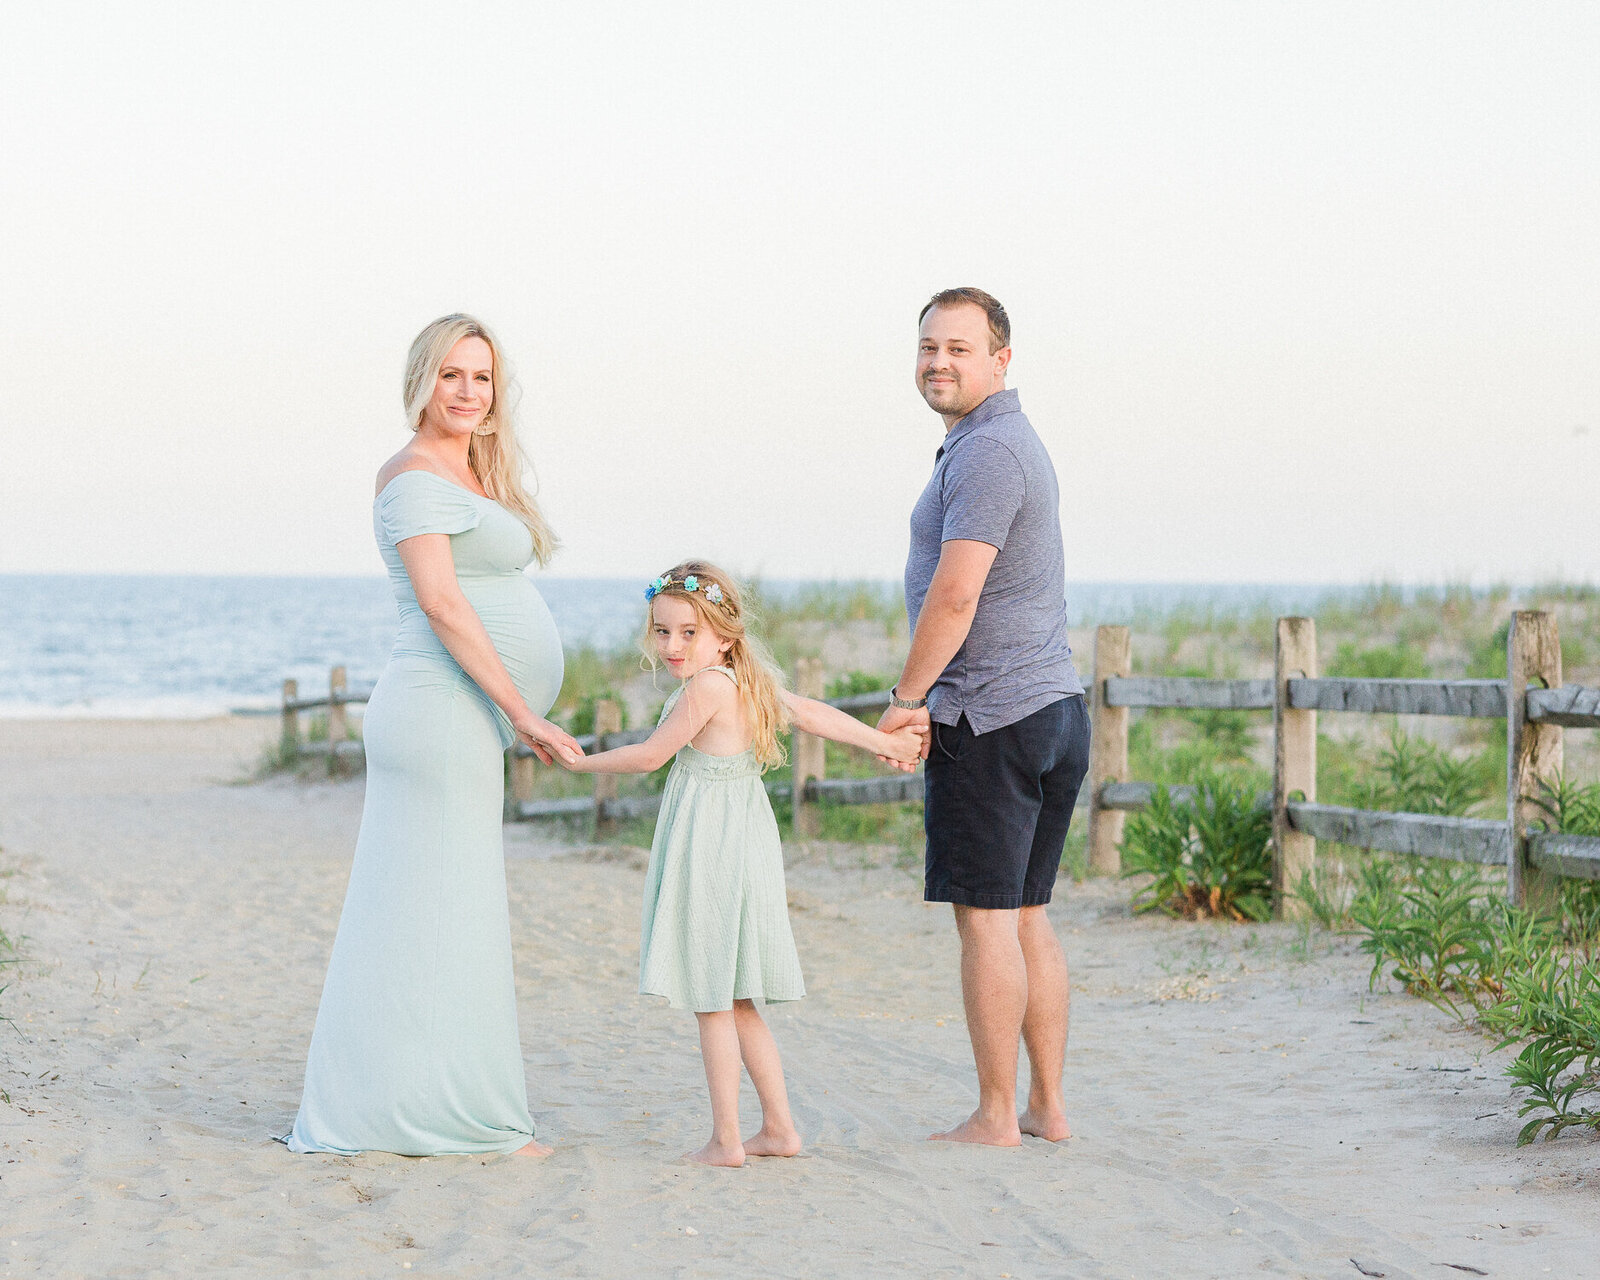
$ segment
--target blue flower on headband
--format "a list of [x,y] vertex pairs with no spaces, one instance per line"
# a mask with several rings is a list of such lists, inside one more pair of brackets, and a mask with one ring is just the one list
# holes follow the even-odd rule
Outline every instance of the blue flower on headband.
[[697,577],[691,575],[686,577],[683,583],[684,589],[689,592],[695,592],[699,585]]
[[662,577],[656,577],[645,589],[644,594],[647,601],[651,601],[667,584],[667,580]]

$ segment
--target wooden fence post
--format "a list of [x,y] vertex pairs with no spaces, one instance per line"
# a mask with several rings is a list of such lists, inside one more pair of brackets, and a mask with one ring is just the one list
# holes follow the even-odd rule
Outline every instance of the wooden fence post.
[[1304,914],[1305,906],[1295,895],[1295,889],[1315,868],[1315,838],[1290,827],[1286,804],[1299,792],[1307,802],[1316,800],[1317,744],[1317,711],[1290,708],[1287,683],[1294,677],[1314,678],[1318,672],[1315,624],[1311,618],[1286,617],[1277,619],[1275,647],[1273,837],[1274,906],[1281,917],[1295,919]]
[[293,679],[285,679],[283,683],[282,698],[283,702],[280,741],[280,754],[286,757],[292,756],[299,751],[299,712],[293,705],[298,697],[298,688],[297,681]]
[[[821,779],[825,776],[825,739],[796,730],[792,737],[792,810],[794,835],[805,838],[816,838],[820,829],[820,815],[815,805],[806,801],[805,786],[812,778]],[[801,696],[821,700],[825,695],[824,667],[820,658],[800,658],[796,665],[796,692]]]
[[1128,627],[1103,625],[1096,628],[1091,696],[1092,718],[1091,752],[1088,779],[1089,795],[1088,861],[1091,874],[1116,875],[1121,871],[1120,845],[1125,817],[1124,811],[1107,809],[1101,803],[1101,789],[1108,782],[1128,782],[1128,742],[1129,708],[1105,705],[1105,682],[1107,677],[1131,675],[1131,633]]
[[1530,686],[1553,688],[1562,685],[1562,661],[1557,625],[1553,613],[1520,610],[1512,615],[1508,632],[1507,719],[1508,770],[1507,791],[1510,849],[1507,870],[1507,896],[1513,905],[1548,909],[1552,904],[1560,881],[1529,865],[1527,858],[1527,830],[1530,823],[1547,816],[1534,802],[1541,781],[1555,782],[1563,768],[1563,737],[1560,725],[1528,722],[1526,714],[1526,692]]
[[[618,798],[619,776],[615,774],[596,773],[594,777],[595,831],[597,836],[614,832],[618,821],[605,813],[607,803]],[[606,750],[605,736],[621,730],[621,704],[610,699],[596,700],[594,716],[595,750]]]
[[520,816],[518,812],[518,805],[532,800],[535,788],[536,774],[535,758],[532,754],[524,755],[514,748],[510,751],[509,780],[506,815],[508,820],[517,820]]
[[344,696],[347,691],[347,675],[345,666],[335,666],[330,669],[327,715],[328,743],[328,770],[330,775],[336,775],[343,770],[339,755],[339,745],[349,739],[347,711]]

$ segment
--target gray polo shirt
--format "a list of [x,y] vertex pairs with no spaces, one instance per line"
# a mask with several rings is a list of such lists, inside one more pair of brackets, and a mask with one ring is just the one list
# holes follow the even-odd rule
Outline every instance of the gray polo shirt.
[[979,735],[1016,722],[1065,696],[1083,693],[1068,644],[1064,590],[1064,551],[1059,519],[1059,492],[1055,472],[1047,451],[1020,408],[1016,390],[998,391],[950,428],[937,454],[933,474],[912,513],[910,547],[903,584],[913,632],[946,540],[982,541],[999,549],[980,596],[968,638],[928,694],[931,719],[954,726],[963,714]]

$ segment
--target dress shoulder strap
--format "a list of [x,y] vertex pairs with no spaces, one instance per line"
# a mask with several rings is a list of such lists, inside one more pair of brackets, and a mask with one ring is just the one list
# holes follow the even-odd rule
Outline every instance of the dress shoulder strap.
[[702,671],[714,671],[722,673],[726,676],[738,687],[738,679],[736,673],[729,667],[720,665],[711,667],[703,668]]

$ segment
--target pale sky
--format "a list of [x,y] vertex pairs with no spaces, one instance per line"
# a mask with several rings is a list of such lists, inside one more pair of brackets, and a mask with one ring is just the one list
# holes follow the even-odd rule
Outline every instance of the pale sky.
[[1013,387],[1055,458],[1070,580],[1321,582],[1600,578],[1595,497],[1600,461],[1600,6],[1585,3],[741,4],[24,4],[0,0],[0,351],[12,390],[0,408],[0,572],[379,573],[369,522],[373,472],[405,440],[398,386],[408,341],[437,314],[468,309],[498,330],[524,384],[521,427],[570,575],[646,575],[691,554],[772,576],[898,577],[909,516],[943,430],[911,385],[917,310],[936,288],[975,283],[1003,299],[1014,323]]

